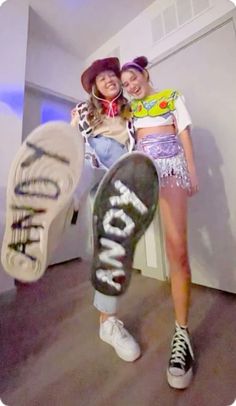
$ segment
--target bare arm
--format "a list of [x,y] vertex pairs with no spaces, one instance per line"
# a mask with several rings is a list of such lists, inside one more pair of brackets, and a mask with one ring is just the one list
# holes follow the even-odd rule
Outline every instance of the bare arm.
[[189,193],[191,195],[195,194],[199,189],[198,177],[197,175],[194,156],[193,146],[191,137],[189,127],[186,127],[179,135],[180,139],[183,146],[184,151],[187,163],[191,184],[191,189]]

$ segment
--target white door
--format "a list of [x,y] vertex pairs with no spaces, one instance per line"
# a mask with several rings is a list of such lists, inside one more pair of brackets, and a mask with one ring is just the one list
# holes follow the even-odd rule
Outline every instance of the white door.
[[193,120],[194,126],[192,133],[200,182],[200,191],[198,195],[190,199],[189,224],[190,251],[193,280],[196,283],[236,293],[236,33],[235,28],[236,14],[234,10],[224,21],[222,19],[203,34],[158,62],[150,70],[152,80],[157,88],[176,88],[183,92]]

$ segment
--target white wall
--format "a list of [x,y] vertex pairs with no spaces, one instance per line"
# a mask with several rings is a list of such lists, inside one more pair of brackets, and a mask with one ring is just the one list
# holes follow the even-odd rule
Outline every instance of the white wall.
[[[0,124],[2,143],[1,141],[0,160],[0,243],[2,238],[4,224],[5,210],[5,193],[7,181],[7,177],[10,164],[17,150],[21,143],[22,133],[23,112],[25,77],[26,52],[27,48],[28,16],[28,6],[18,0],[12,0],[3,4],[0,8],[0,28],[1,32],[0,39],[0,53],[1,57],[0,70]],[[0,265],[0,292],[13,287],[13,280],[6,275]]]
[[66,52],[62,49],[51,43],[47,43],[39,38],[31,36],[28,40],[27,62],[26,71],[26,81],[32,83],[37,86],[50,90],[55,93],[67,96],[69,98],[77,100],[82,99],[86,96],[85,95],[81,85],[80,78],[81,72],[84,64],[74,56]]
[[101,47],[86,60],[86,66],[92,61],[110,54],[114,49],[119,48],[120,50],[120,58],[122,63],[132,59],[137,56],[146,55],[151,62],[158,56],[173,48],[178,44],[185,40],[199,31],[207,25],[219,18],[234,8],[233,3],[228,0],[210,0],[211,7],[206,11],[201,14],[171,33],[160,41],[155,43],[153,39],[151,22],[159,13],[175,2],[175,0],[156,0],[152,5],[147,8],[137,17],[114,36]]

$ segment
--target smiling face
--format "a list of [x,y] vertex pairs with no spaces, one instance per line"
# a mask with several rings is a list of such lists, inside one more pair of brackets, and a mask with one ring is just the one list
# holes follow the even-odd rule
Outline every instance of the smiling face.
[[148,78],[148,73],[145,69],[143,72],[140,72],[134,68],[130,68],[122,72],[121,77],[122,84],[125,91],[134,98],[137,99],[141,99],[147,96],[153,92],[153,90],[149,83]]
[[120,80],[112,70],[105,70],[97,75],[95,81],[96,86],[98,90],[104,98],[108,100],[112,100],[119,94],[121,87]]

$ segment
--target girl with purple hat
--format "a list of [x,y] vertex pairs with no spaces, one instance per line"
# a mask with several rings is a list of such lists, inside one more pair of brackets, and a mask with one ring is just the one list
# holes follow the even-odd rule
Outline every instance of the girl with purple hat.
[[153,160],[158,171],[160,182],[160,212],[164,230],[166,251],[169,263],[172,297],[174,305],[176,323],[175,330],[171,346],[171,355],[167,371],[167,378],[170,385],[175,388],[186,388],[190,383],[192,378],[194,357],[188,330],[188,314],[190,298],[190,292],[191,274],[188,256],[187,237],[187,197],[195,194],[198,190],[198,181],[194,159],[193,150],[190,134],[191,120],[182,95],[174,89],[167,89],[160,91],[155,90],[151,85],[147,69],[148,61],[146,57],[139,57],[124,64],[121,70],[121,78],[124,90],[132,97],[131,107],[133,113],[136,136],[136,149],[143,152]]

